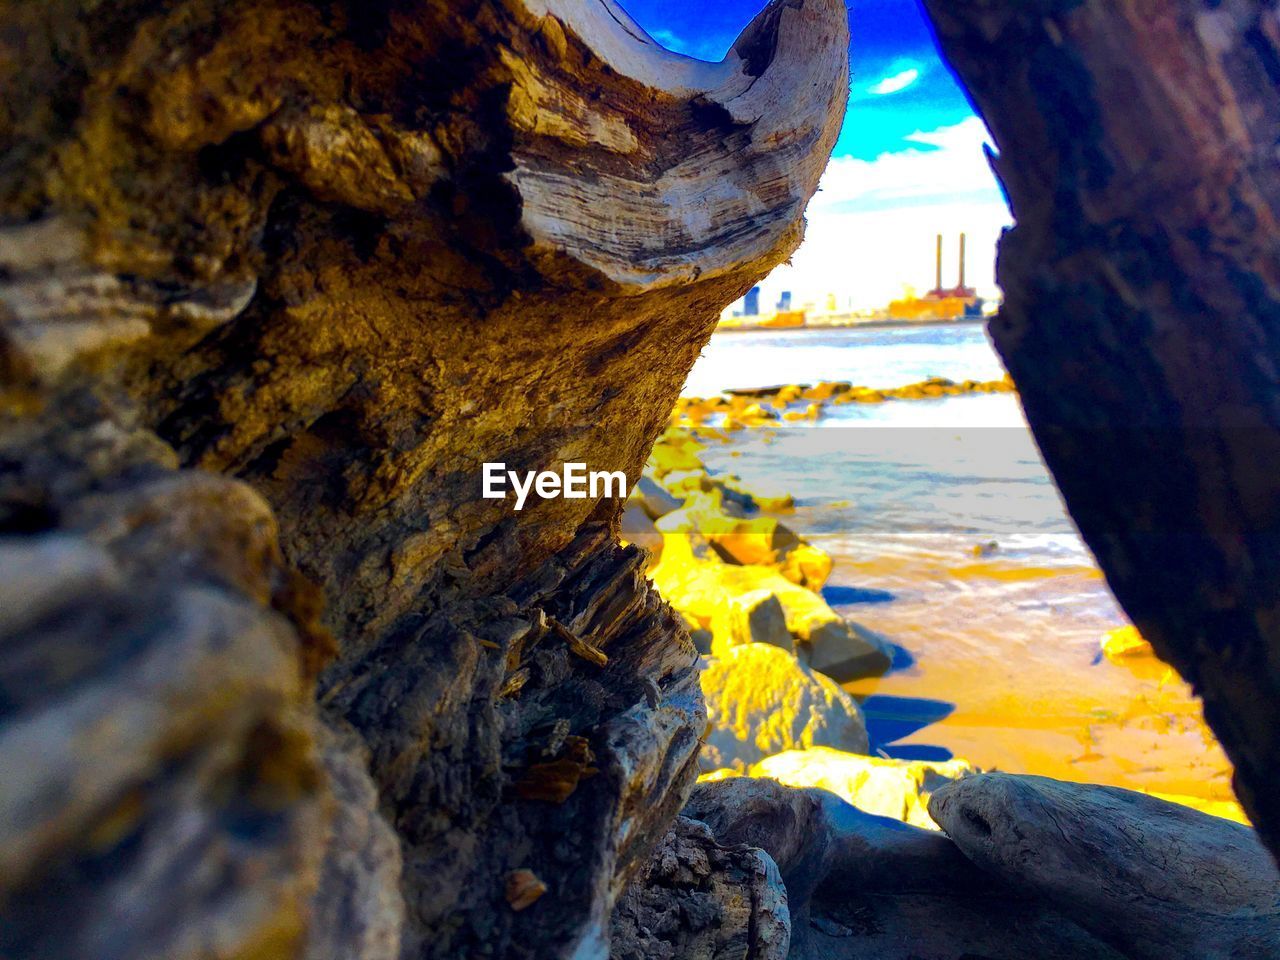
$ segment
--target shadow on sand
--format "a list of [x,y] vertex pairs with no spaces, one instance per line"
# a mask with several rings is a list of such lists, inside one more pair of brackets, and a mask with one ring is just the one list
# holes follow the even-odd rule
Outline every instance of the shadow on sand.
[[925,728],[943,720],[954,712],[955,704],[939,700],[874,694],[865,698],[862,703],[872,753],[900,760],[946,761],[953,758],[953,753],[944,747],[921,744],[899,744],[898,742]]
[[831,607],[888,603],[894,601],[897,597],[892,593],[887,591],[846,586],[827,585],[820,590],[823,598]]

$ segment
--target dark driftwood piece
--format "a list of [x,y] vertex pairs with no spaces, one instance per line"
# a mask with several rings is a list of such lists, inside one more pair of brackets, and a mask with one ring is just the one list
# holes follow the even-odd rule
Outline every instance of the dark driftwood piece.
[[615,500],[536,502],[523,512],[480,496],[482,462],[540,471],[574,460],[636,476],[719,312],[796,249],[803,215],[839,131],[847,90],[847,18],[840,0],[777,0],[750,26],[724,64],[701,64],[663,51],[610,0],[406,0],[402,2],[0,1],[0,416],[0,581],[0,954],[18,959],[336,957],[602,957],[613,902],[673,820],[691,785],[704,715],[688,636],[644,581],[642,557],[617,545]]
[[990,126],[1017,225],[1001,245],[999,273],[1007,301],[991,332],[1018,385],[1030,423],[1072,513],[1125,609],[1155,646],[1203,694],[1207,717],[1237,767],[1237,791],[1273,852],[1280,852],[1280,169],[1275,149],[1280,119],[1280,18],[1272,5],[1203,0],[1079,2],[1075,0],[926,0],[944,50]]

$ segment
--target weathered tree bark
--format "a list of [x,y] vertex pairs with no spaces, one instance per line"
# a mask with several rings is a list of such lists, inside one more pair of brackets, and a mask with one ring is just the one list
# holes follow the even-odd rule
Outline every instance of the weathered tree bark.
[[609,0],[409,0],[361,4],[299,0],[7,3],[0,3],[0,516],[0,642],[1,953],[15,957],[309,957],[603,956],[613,901],[686,800],[704,718],[689,638],[645,582],[640,555],[616,545],[616,499],[536,501],[522,512],[480,496],[484,461],[525,472],[575,461],[636,476],[720,310],[790,254],[844,114],[848,33],[841,0],[774,0],[718,66],[663,52]]
[[1155,646],[1204,696],[1206,716],[1237,767],[1237,792],[1273,852],[1280,853],[1280,169],[1275,150],[1280,110],[1280,17],[1271,4],[1206,0],[1083,2],[1076,0],[926,0],[944,50],[988,123],[1000,153],[997,165],[1018,224],[1001,246],[999,274],[1007,300],[991,332],[1017,384],[1031,425],[1073,515],[1125,609]]

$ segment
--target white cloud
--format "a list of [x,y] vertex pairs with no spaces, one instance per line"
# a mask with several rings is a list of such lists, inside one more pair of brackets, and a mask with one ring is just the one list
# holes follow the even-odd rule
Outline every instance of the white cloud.
[[889,95],[900,92],[910,87],[917,82],[921,74],[919,69],[911,68],[891,76],[886,77],[869,88],[869,93],[878,96]]
[[720,62],[724,57],[727,46],[722,40],[712,37],[706,37],[691,42],[684,37],[668,29],[658,29],[651,32],[650,36],[668,50],[697,59],[713,62]]
[[683,49],[685,45],[683,38],[671,31],[666,29],[658,29],[651,32],[652,38],[657,41],[669,50],[677,51]]
[[[781,290],[792,290],[797,305],[806,302],[822,305],[833,292],[842,308],[874,309],[902,296],[908,286],[922,293],[932,288],[935,274],[935,235],[945,234],[944,285],[955,285],[958,271],[958,234],[968,233],[968,283],[990,298],[997,294],[994,276],[996,242],[1011,218],[982,149],[989,138],[981,120],[972,118],[958,125],[915,134],[908,139],[921,147],[883,155],[870,161],[848,157],[833,159],[822,179],[821,189],[809,206],[806,240],[789,265],[780,268],[765,281],[762,302],[773,303]],[[857,123],[856,110],[849,122]]]

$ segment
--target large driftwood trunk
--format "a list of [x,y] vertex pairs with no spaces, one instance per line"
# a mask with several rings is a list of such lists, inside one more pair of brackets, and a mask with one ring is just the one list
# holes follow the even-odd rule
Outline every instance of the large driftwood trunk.
[[480,496],[482,462],[524,471],[575,461],[636,476],[720,310],[790,254],[844,114],[848,33],[841,0],[774,0],[719,66],[663,52],[609,0],[409,0],[399,1],[0,2],[0,582],[0,954],[17,958],[397,957],[602,957],[614,899],[674,819],[692,784],[703,715],[692,644],[644,579],[641,555],[616,545],[617,500],[537,501],[522,513]]
[[1007,300],[991,331],[1021,392],[1029,421],[1071,511],[1121,602],[1161,655],[1178,668],[1204,697],[1206,716],[1237,766],[1237,791],[1273,851],[1280,852],[1280,173],[1275,143],[1280,123],[1280,17],[1271,4],[1201,0],[1080,2],[1076,0],[926,0],[945,52],[990,126],[1017,225],[1002,243],[999,272]]

